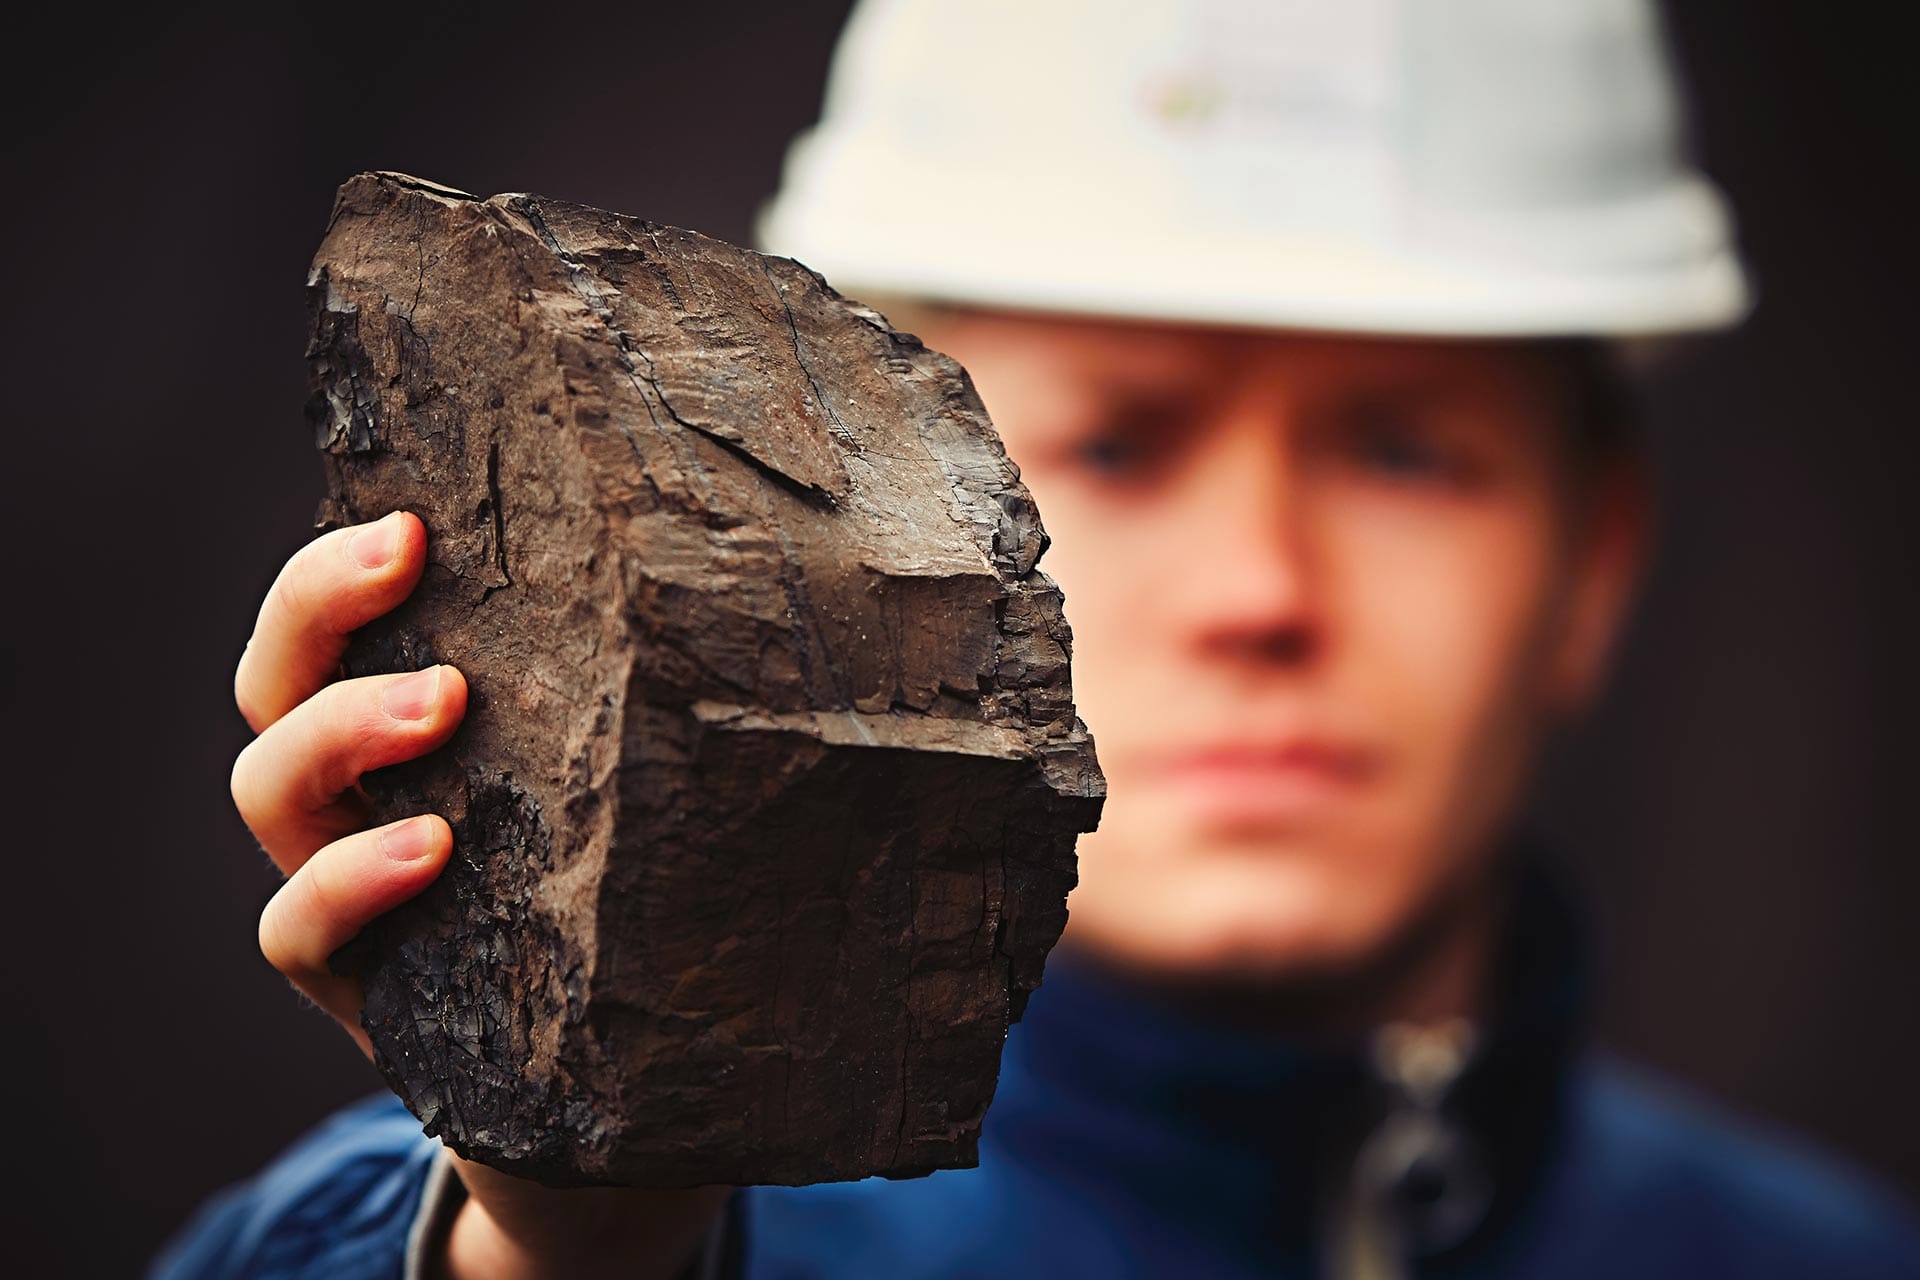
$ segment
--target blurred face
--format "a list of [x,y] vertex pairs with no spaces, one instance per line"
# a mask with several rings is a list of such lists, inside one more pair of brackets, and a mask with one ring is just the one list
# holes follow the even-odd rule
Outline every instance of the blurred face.
[[1247,333],[976,313],[944,313],[921,325],[925,339],[966,366],[1037,502],[1053,542],[1042,563],[1061,585],[1073,634],[1075,694],[1110,784],[1101,829],[1081,842],[1081,882],[1070,902],[1069,940],[1166,973],[1272,978],[1363,967],[1430,920],[1474,902],[1546,721],[1584,696],[1610,635],[1634,560],[1625,504],[1596,502],[1601,519],[1579,519],[1562,437],[1560,388],[1542,358],[1525,346]]

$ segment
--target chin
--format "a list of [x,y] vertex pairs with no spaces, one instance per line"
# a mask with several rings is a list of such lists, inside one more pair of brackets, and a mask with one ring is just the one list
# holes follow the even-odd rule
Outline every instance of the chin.
[[1330,843],[1293,841],[1270,849],[1192,841],[1158,846],[1184,850],[1177,856],[1146,856],[1089,839],[1083,845],[1080,885],[1069,899],[1068,940],[1124,965],[1173,977],[1285,984],[1296,980],[1317,981],[1366,969],[1419,910],[1423,894],[1374,858],[1361,857]]

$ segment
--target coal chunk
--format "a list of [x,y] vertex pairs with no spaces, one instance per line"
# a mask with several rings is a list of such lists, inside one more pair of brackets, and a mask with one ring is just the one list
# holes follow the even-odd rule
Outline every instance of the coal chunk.
[[345,665],[349,676],[454,662],[470,680],[468,719],[446,749],[366,780],[377,820],[434,810],[454,824],[455,855],[434,886],[335,955],[335,968],[361,974],[379,1071],[421,1121],[463,1155],[553,1185],[793,1184],[972,1165],[1002,1046],[1064,924],[1077,834],[1095,827],[1105,787],[1069,688],[1069,635],[1056,586],[1037,566],[1047,535],[964,370],[794,262],[621,215],[524,194],[478,198],[401,174],[374,173],[343,185],[311,273],[310,424],[330,481],[322,528],[410,509],[429,527],[429,568],[411,600],[357,635]]

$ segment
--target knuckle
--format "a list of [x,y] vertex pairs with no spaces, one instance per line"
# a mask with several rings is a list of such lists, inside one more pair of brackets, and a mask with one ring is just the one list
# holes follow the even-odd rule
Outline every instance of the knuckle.
[[374,678],[338,683],[316,694],[312,741],[317,771],[325,775],[332,794],[352,785],[377,758],[392,754],[388,744],[406,737],[406,726],[385,714],[380,698],[382,679]]
[[320,784],[319,793],[329,797],[359,778],[359,764],[371,736],[383,729],[376,715],[369,713],[363,698],[355,696],[354,681],[343,681],[321,687],[298,710],[298,719],[294,726],[293,747],[303,759],[302,772]]
[[345,601],[351,597],[354,580],[350,575],[351,559],[345,547],[354,529],[336,529],[301,548],[287,563],[271,589],[274,604],[293,632],[334,630]]
[[402,752],[410,728],[385,716],[377,698],[366,698],[353,681],[324,686],[242,750],[235,764],[233,784],[236,803],[252,825],[288,817],[297,811],[318,812],[354,786],[368,767]]
[[230,774],[230,794],[234,805],[248,825],[252,826],[257,815],[257,782],[254,761],[257,754],[256,749],[258,738],[253,743],[249,743],[237,756]]
[[316,940],[323,937],[327,928],[325,904],[320,885],[316,883],[314,862],[310,861],[287,879],[262,913],[259,930],[259,941],[262,953],[275,968],[297,981],[315,971]]
[[244,664],[236,670],[232,686],[233,700],[235,706],[243,718],[251,725],[256,723],[256,709],[249,685]]
[[311,859],[302,870],[306,881],[303,906],[310,922],[315,925],[325,925],[344,913],[343,908],[350,906],[351,882],[343,873],[341,863],[351,858],[359,841],[356,836],[351,836],[322,850]]
[[269,718],[255,690],[256,681],[250,659],[255,650],[250,639],[236,667],[233,682],[234,704],[245,721],[257,731],[265,726]]
[[310,562],[308,550],[304,549],[289,560],[270,588],[270,599],[275,608],[287,618],[297,623],[306,617],[310,608],[310,594],[305,580]]
[[291,978],[299,968],[288,945],[283,902],[288,887],[283,886],[282,890],[271,899],[259,918],[257,940],[260,951],[271,967]]

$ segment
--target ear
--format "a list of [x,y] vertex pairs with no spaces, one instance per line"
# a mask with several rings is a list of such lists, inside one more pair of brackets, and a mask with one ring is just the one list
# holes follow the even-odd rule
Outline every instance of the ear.
[[1606,464],[1600,473],[1586,478],[1575,528],[1571,531],[1562,620],[1546,669],[1548,705],[1566,715],[1578,712],[1592,701],[1602,682],[1613,649],[1640,580],[1652,542],[1653,505],[1647,464],[1637,456]]

